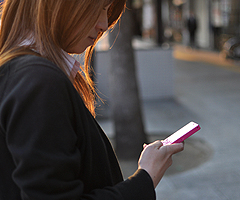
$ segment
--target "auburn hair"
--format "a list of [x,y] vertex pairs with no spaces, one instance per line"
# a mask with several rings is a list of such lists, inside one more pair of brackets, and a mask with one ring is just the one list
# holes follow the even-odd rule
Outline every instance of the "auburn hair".
[[[78,41],[85,37],[96,23],[103,8],[111,3],[108,12],[108,27],[111,28],[116,24],[125,8],[126,0],[5,0],[1,8],[0,46],[0,66],[12,59],[20,55],[33,54],[43,57],[51,61],[61,68],[73,83],[74,86],[82,98],[86,106],[95,117],[95,89],[94,84],[90,76],[90,67],[89,65],[94,48],[97,42],[104,33],[99,33],[98,37],[94,44],[88,48],[85,53],[85,60],[84,65],[76,78],[72,77],[69,72],[67,66],[62,50],[65,50],[71,47]],[[69,38],[76,30],[79,25],[83,27],[70,42]],[[25,41],[30,39],[32,42],[26,46],[20,45]],[[36,49],[38,53],[31,50]]]

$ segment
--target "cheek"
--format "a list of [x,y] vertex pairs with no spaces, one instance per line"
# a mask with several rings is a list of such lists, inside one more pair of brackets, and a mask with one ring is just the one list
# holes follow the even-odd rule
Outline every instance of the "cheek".
[[87,42],[86,38],[85,40],[81,40],[81,41],[75,43],[72,47],[67,49],[66,52],[74,54],[80,54],[84,52],[88,46],[90,46]]
[[[68,42],[69,41],[71,44],[72,42],[71,47],[67,48],[66,49],[65,51],[69,53],[81,54],[82,53],[86,50],[86,48],[94,44],[94,41],[89,38],[90,36],[95,37],[96,35],[95,27],[93,27],[85,37],[80,40],[77,40],[77,35],[81,34],[81,32],[82,28],[78,28],[74,33],[71,37],[70,35]],[[73,42],[74,41],[76,42]]]

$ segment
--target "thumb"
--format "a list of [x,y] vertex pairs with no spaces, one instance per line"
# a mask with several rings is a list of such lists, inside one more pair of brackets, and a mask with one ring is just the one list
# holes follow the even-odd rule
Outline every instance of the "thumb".
[[171,154],[175,154],[179,152],[184,150],[184,143],[173,143],[175,144],[167,145],[165,146],[167,147],[169,152],[171,152]]

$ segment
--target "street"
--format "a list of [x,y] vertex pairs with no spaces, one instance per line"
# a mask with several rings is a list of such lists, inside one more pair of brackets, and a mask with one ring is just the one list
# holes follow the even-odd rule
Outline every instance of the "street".
[[[181,200],[193,200],[202,199],[231,200],[240,199],[240,168],[240,150],[239,146],[240,136],[240,125],[239,121],[240,117],[240,73],[211,64],[200,62],[193,62],[176,60],[176,70],[175,68],[176,81],[175,86],[176,98],[172,103],[172,107],[168,105],[168,110],[164,109],[159,103],[155,105],[154,112],[163,112],[163,116],[161,116],[159,121],[155,125],[148,123],[150,127],[154,127],[155,131],[158,129],[164,131],[176,130],[180,125],[192,120],[198,122],[203,129],[195,134],[192,138],[200,139],[206,142],[211,147],[210,158],[204,163],[192,169],[173,175],[165,176],[157,188],[158,199]],[[196,158],[192,157],[187,163],[195,162],[198,159],[196,154]],[[146,110],[147,115],[152,116],[151,112]],[[161,108],[157,111],[158,106]]]
[[[143,115],[146,132],[152,140],[159,139],[163,139],[168,135],[174,132],[186,124],[190,121],[196,121],[202,129],[185,141],[185,150],[173,158],[173,164],[167,172],[156,189],[157,195],[157,200],[233,200],[240,199],[240,150],[239,146],[240,138],[240,125],[239,121],[240,117],[240,67],[223,61],[210,52],[195,51],[193,55],[188,53],[184,56],[182,50],[173,53],[177,59],[175,59],[174,78],[174,86],[175,93],[174,98],[170,99],[152,100],[143,102]],[[121,161],[120,162],[125,178],[132,174],[137,169],[137,160],[129,162]],[[101,125],[108,135],[112,138],[113,126],[110,119],[99,121]]]

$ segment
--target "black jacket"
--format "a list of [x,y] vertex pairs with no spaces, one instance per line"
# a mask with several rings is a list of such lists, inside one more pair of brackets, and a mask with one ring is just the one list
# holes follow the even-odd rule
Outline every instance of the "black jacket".
[[14,59],[0,67],[0,187],[0,200],[7,200],[31,199],[38,200],[70,200],[75,199],[108,200],[150,200],[155,199],[155,194],[152,181],[147,172],[143,170],[139,170],[131,177],[124,181],[114,152],[108,139],[98,124],[85,106],[81,98],[65,74],[55,65],[51,62],[40,57],[29,55],[25,55]]

